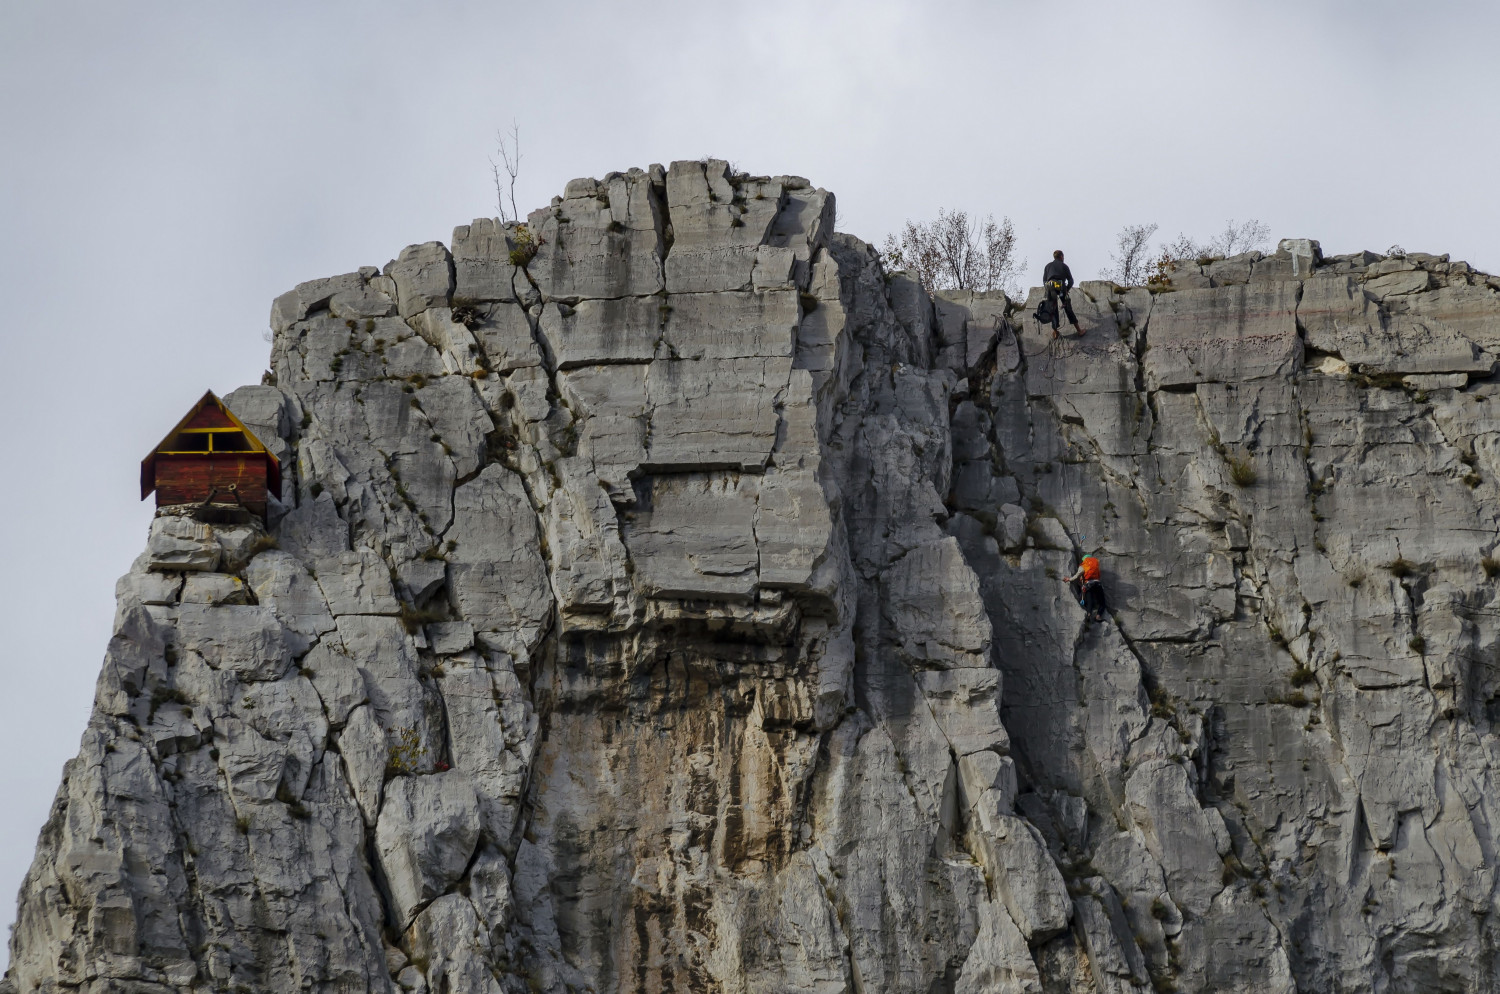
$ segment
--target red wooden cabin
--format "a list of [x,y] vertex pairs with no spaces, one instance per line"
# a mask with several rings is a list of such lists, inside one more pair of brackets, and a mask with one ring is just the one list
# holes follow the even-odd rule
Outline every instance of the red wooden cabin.
[[203,396],[185,417],[141,463],[141,496],[143,500],[155,490],[158,506],[203,503],[239,505],[264,519],[268,491],[280,497],[281,483],[279,461],[241,421],[210,391]]

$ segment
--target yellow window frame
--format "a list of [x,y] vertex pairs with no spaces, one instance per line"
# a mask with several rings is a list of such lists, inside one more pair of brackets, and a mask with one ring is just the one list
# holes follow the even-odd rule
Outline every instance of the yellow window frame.
[[[247,433],[236,427],[214,427],[210,428],[185,428],[174,433],[174,437],[189,434],[208,434],[208,448],[204,450],[159,450],[159,454],[174,455],[197,455],[234,453],[239,454],[249,454],[256,451]],[[213,446],[213,437],[219,434],[232,434],[239,435],[247,447],[223,450],[215,450]]]

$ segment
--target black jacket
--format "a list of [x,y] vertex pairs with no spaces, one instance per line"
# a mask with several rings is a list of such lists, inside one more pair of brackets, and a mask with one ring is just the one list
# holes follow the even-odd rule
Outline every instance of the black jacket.
[[1049,283],[1055,280],[1063,281],[1065,290],[1071,289],[1075,284],[1069,268],[1062,260],[1053,260],[1044,268],[1043,283]]

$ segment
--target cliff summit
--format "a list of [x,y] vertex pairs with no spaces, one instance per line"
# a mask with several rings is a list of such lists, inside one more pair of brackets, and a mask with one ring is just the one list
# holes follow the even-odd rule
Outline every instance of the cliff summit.
[[[1084,281],[1071,295],[1084,335],[1057,339],[1003,293],[926,292],[862,241],[834,230],[834,196],[797,177],[749,177],[711,159],[577,180],[521,227],[481,218],[384,266],[304,283],[274,301],[272,374],[223,398],[280,464],[264,522],[211,523],[168,505],[118,590],[117,620],[78,757],[69,764],[21,894],[4,994],[223,992],[1092,992],[1495,991],[1497,939],[1494,825],[1500,822],[1500,623],[1492,577],[1500,571],[1500,281],[1440,255],[1323,255],[1317,241],[1288,239],[1274,253],[1181,263],[1163,288]],[[1085,553],[1099,556],[1114,613],[1092,624],[1062,581]]]

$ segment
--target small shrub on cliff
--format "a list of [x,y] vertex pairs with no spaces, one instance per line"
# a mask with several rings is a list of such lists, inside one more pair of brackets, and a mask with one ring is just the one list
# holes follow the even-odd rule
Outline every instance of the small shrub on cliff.
[[415,728],[408,726],[396,729],[394,733],[396,741],[390,745],[386,772],[388,776],[417,774],[421,763],[427,753]]
[[1239,487],[1248,487],[1253,485],[1259,480],[1251,456],[1246,456],[1234,456],[1227,459],[1230,471],[1231,480]]
[[1488,556],[1481,558],[1481,566],[1486,577],[1493,578],[1500,573],[1500,560]]
[[399,606],[399,617],[405,630],[410,634],[414,634],[424,625],[429,623],[443,620],[445,616],[444,612],[430,608],[416,608],[402,601]]
[[516,226],[509,239],[511,246],[508,257],[511,265],[523,269],[534,259],[540,247],[540,241],[524,223]]
[[1412,576],[1417,572],[1417,564],[1401,556],[1386,565],[1386,569],[1395,577],[1400,579]]
[[1349,382],[1362,388],[1373,389],[1395,389],[1404,387],[1404,374],[1398,373],[1380,372],[1367,374],[1360,372],[1349,375]]
[[1164,292],[1172,289],[1171,273],[1175,266],[1175,261],[1168,250],[1164,249],[1162,253],[1149,268],[1145,284],[1148,289],[1154,293]]
[[184,692],[174,687],[170,687],[158,684],[152,691],[150,698],[150,712],[153,716],[161,705],[167,703],[175,703],[181,705],[189,704],[189,699]]

